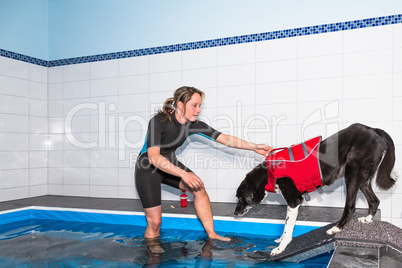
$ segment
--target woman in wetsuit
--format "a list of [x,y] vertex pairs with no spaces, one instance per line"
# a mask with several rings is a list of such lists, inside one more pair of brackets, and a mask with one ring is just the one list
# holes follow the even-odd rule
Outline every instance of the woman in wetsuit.
[[196,88],[183,86],[176,90],[173,97],[166,100],[163,107],[149,122],[146,141],[136,164],[135,175],[136,188],[143,206],[147,222],[147,226],[144,237],[149,240],[159,236],[162,219],[161,198],[161,183],[169,185],[178,189],[185,190],[193,194],[195,211],[209,238],[230,241],[229,237],[223,237],[215,233],[211,206],[209,197],[200,178],[188,168],[178,161],[175,155],[176,149],[181,146],[188,137],[193,134],[200,134],[227,146],[240,149],[253,150],[257,153],[264,155],[273,149],[269,146],[262,144],[257,145],[226,134],[221,133],[203,122],[196,120],[200,112],[204,93]]

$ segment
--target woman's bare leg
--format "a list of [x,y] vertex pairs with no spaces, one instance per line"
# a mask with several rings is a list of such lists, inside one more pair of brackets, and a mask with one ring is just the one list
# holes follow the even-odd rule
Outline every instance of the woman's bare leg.
[[147,222],[147,227],[144,236],[146,243],[147,244],[150,251],[155,254],[158,253],[163,253],[164,251],[160,245],[159,241],[160,231],[162,220],[162,212],[161,205],[158,206],[150,208],[145,208],[144,210]]
[[150,208],[144,208],[144,210],[147,222],[147,227],[144,236],[144,238],[148,239],[152,239],[158,237],[160,234],[160,229],[162,221],[162,210],[161,205],[158,206]]
[[214,239],[225,241],[230,241],[231,239],[227,237],[223,237],[217,234],[214,229],[213,217],[212,210],[209,197],[205,189],[206,188],[196,191],[192,191],[187,188],[181,181],[180,184],[180,189],[188,191],[194,195],[194,205],[197,216],[201,222],[209,238]]

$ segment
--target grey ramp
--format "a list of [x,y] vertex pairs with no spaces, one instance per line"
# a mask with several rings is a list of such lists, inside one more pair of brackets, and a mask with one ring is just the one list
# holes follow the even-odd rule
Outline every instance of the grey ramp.
[[249,253],[248,256],[257,259],[261,261],[278,261],[295,262],[299,262],[316,256],[326,252],[329,252],[334,249],[335,235],[327,235],[326,231],[336,225],[336,223],[332,223],[323,227],[313,230],[300,236],[294,237],[292,241],[281,254],[274,256],[270,256],[270,252],[263,252],[261,251]]

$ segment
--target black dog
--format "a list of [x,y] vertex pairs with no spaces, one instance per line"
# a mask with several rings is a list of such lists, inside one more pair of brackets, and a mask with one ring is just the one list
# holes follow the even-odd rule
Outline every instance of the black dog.
[[[390,136],[384,130],[371,128],[361,124],[354,124],[340,131],[321,142],[318,156],[322,175],[323,185],[331,185],[338,179],[344,177],[347,191],[346,201],[342,217],[336,226],[327,231],[329,235],[340,231],[350,219],[355,210],[356,197],[359,189],[362,191],[368,202],[368,215],[358,219],[362,222],[371,222],[373,217],[376,213],[380,202],[371,186],[373,178],[380,189],[388,190],[395,184],[397,177],[393,172],[395,160],[395,151],[394,144]],[[236,215],[242,216],[254,205],[260,203],[266,195],[265,188],[268,178],[266,161],[265,161],[249,172],[237,190],[238,203],[234,213]],[[280,239],[275,241],[281,244],[272,251],[271,255],[280,254],[292,240],[292,235],[299,208],[303,201],[302,193],[296,187],[291,178],[283,177],[276,180],[275,190],[281,193],[288,205],[288,213],[286,218],[285,229]]]

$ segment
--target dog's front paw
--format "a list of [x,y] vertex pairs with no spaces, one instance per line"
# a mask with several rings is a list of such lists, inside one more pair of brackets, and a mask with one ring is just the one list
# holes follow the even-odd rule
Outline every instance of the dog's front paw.
[[366,217],[362,217],[358,218],[358,221],[362,223],[370,223],[374,220],[372,220],[373,216],[371,215],[367,215]]
[[292,239],[286,236],[282,236],[280,239],[281,241],[278,247],[274,248],[271,252],[270,254],[271,256],[275,256],[282,253],[286,248],[288,244],[292,241]]
[[333,235],[334,234],[342,231],[342,229],[341,229],[336,226],[333,227],[325,232],[329,235]]
[[282,247],[279,246],[275,248],[271,251],[270,255],[273,256],[274,256],[278,255],[284,251],[285,250],[280,248]]

